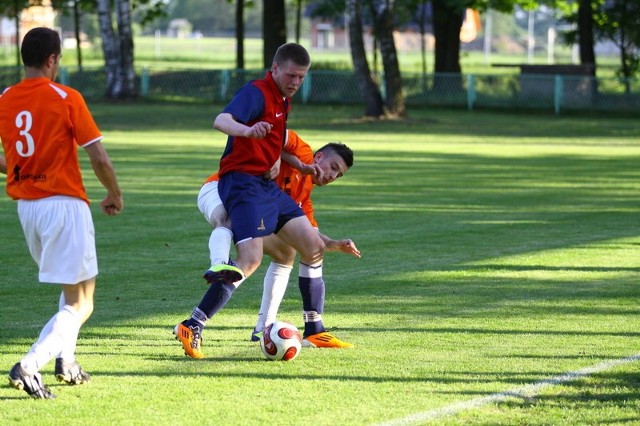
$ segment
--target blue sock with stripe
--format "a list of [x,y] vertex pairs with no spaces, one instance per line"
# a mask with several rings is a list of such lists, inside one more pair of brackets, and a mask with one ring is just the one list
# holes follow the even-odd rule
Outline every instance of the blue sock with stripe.
[[325,287],[322,275],[322,264],[312,265],[307,265],[301,262],[299,265],[299,287],[303,302],[304,337],[311,335],[320,333],[326,331],[322,320],[322,314],[324,309],[325,295]]

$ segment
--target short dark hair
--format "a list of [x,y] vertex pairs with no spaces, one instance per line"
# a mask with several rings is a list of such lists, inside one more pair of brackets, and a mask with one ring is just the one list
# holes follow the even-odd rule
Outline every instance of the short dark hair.
[[318,149],[318,152],[325,152],[329,151],[338,154],[344,160],[347,167],[351,168],[353,164],[353,151],[346,145],[340,142],[330,142]]
[[42,67],[51,55],[59,55],[61,52],[61,45],[59,33],[46,27],[36,27],[27,32],[23,39],[21,47],[21,54],[24,65],[28,67]]
[[311,62],[310,56],[306,49],[302,45],[295,43],[287,43],[282,45],[278,48],[274,57],[273,62],[279,65],[283,65],[285,62],[290,61],[299,66],[309,66]]

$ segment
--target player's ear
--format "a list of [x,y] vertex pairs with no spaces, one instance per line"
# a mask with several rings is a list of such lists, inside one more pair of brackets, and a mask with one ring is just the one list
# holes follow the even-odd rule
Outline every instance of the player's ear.
[[324,154],[320,151],[317,151],[314,156],[314,158],[315,162],[319,162],[324,158]]

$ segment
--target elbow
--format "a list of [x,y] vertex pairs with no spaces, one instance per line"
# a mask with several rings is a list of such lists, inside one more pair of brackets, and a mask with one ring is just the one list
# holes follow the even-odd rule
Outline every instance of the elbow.
[[222,113],[217,116],[216,117],[213,123],[213,128],[219,131],[223,132],[224,128],[224,123],[223,125],[224,119],[224,113]]

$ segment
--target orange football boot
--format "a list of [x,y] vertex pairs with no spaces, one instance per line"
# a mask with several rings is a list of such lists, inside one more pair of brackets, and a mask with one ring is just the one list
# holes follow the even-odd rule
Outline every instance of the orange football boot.
[[327,348],[350,348],[354,346],[349,343],[342,341],[328,332],[323,332],[308,336],[303,339],[302,346],[306,347]]
[[191,327],[186,325],[186,320],[174,327],[175,338],[181,342],[186,355],[192,358],[199,359],[204,358],[205,356],[201,349],[202,340],[200,327]]

